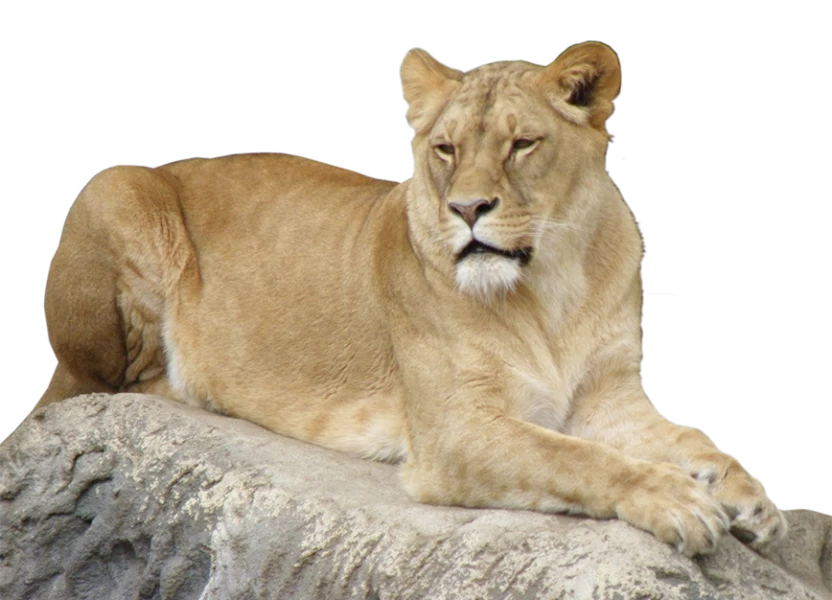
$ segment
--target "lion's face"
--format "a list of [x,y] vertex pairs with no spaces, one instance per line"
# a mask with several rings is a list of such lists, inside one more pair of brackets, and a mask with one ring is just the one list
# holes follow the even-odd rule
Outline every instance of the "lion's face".
[[[574,198],[570,192],[581,177],[598,170],[603,173],[607,133],[593,122],[593,106],[603,101],[608,115],[612,108],[608,98],[597,97],[602,77],[595,72],[609,70],[608,64],[581,65],[592,84],[563,81],[576,73],[575,64],[570,71],[560,58],[547,68],[521,62],[497,63],[481,67],[464,75],[441,65],[421,51],[414,51],[404,60],[403,77],[410,108],[408,116],[417,133],[413,144],[420,206],[419,217],[428,231],[430,243],[438,246],[442,255],[453,263],[457,286],[465,293],[487,299],[513,290],[546,248],[546,242],[556,231]],[[581,85],[586,87],[577,96],[574,89]],[[596,45],[612,54],[606,46]]]

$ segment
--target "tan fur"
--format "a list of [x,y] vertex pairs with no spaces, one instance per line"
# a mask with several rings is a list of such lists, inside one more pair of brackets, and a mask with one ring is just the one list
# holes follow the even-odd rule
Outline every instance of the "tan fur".
[[[757,549],[784,534],[786,524],[759,484],[701,433],[664,421],[645,397],[640,380],[641,238],[632,215],[604,169],[608,137],[605,126],[621,84],[618,58],[606,45],[592,42],[572,47],[547,68],[517,61],[487,65],[465,74],[442,65],[420,49],[409,53],[402,66],[403,86],[414,131],[415,177],[401,184],[379,181],[304,159],[282,155],[246,155],[182,161],[158,168],[118,167],[95,176],[72,207],[49,276],[46,305],[50,339],[60,363],[41,405],[86,391],[143,391],[254,421],[274,431],[359,456],[404,463],[402,474],[406,490],[421,502],[570,512],[626,520],[691,555],[711,551],[728,526]],[[474,239],[510,254],[461,253]]]

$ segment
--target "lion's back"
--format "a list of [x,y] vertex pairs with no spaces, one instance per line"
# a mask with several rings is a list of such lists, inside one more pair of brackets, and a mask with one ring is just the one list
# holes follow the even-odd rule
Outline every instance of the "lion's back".
[[203,234],[214,235],[238,227],[254,230],[273,221],[301,220],[306,221],[317,219],[325,222],[368,210],[396,187],[396,183],[371,178],[352,171],[293,155],[261,153],[231,155],[212,159],[197,158],[171,163],[158,168],[157,172],[174,180],[190,230],[196,238]]
[[209,159],[193,159],[160,167],[158,171],[174,180],[187,230],[196,251],[203,280],[208,285],[214,282],[228,290],[256,289],[258,297],[266,292],[281,293],[294,286],[308,287],[310,281],[321,280],[321,290],[328,288],[323,282],[338,283],[341,292],[361,275],[358,265],[365,263],[360,257],[370,250],[366,224],[372,220],[372,214],[382,209],[395,184],[300,157],[280,154],[248,154]]

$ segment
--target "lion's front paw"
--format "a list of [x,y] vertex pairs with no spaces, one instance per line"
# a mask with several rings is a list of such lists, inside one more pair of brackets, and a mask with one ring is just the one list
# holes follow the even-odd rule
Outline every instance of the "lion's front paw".
[[728,529],[729,520],[718,502],[709,495],[705,486],[693,479],[681,468],[668,464],[646,463],[640,466],[638,474],[630,480],[629,487],[615,508],[619,518],[652,533],[660,540],[676,547],[679,551],[688,556],[710,553],[715,550],[720,538]]
[[759,550],[782,539],[787,533],[787,522],[782,514],[767,496],[761,484],[744,470],[734,458],[721,456],[713,460],[699,461],[691,471],[694,478],[708,485],[709,492],[721,505],[730,519],[730,531],[735,537],[755,550]]

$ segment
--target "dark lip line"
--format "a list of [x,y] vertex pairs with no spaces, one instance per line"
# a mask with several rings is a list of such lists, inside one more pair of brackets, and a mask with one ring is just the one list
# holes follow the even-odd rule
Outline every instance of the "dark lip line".
[[456,262],[459,263],[471,254],[480,253],[489,253],[498,255],[506,258],[519,260],[520,264],[524,266],[528,264],[531,258],[532,250],[530,247],[511,250],[505,250],[488,245],[474,239],[458,254]]

